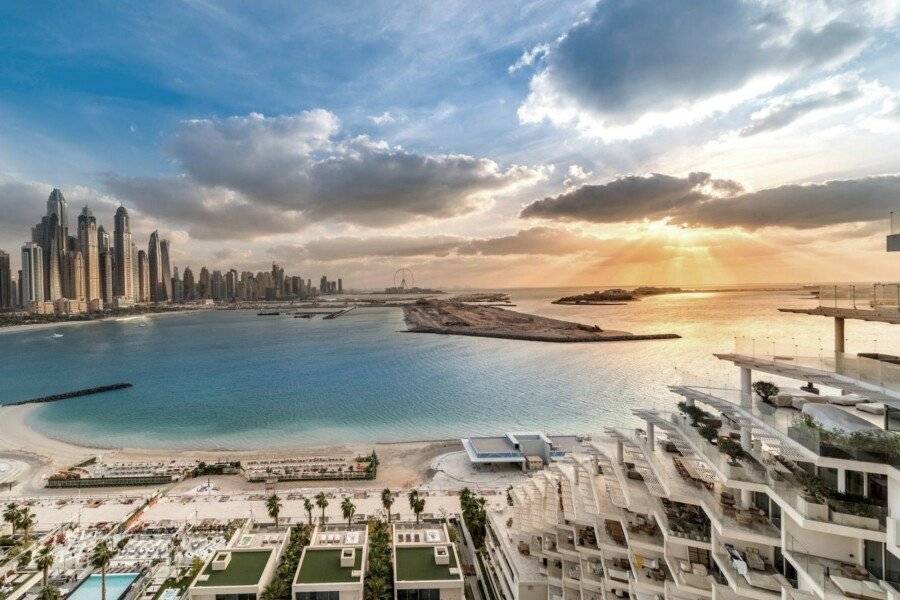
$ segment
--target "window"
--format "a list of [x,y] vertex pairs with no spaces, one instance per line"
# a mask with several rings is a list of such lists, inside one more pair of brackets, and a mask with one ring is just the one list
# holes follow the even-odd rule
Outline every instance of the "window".
[[216,600],[257,600],[257,595],[254,593],[250,594],[216,594]]
[[339,591],[315,591],[313,592],[297,592],[295,595],[295,600],[339,600]]
[[397,596],[398,600],[440,600],[440,589],[407,589],[405,590],[397,590]]

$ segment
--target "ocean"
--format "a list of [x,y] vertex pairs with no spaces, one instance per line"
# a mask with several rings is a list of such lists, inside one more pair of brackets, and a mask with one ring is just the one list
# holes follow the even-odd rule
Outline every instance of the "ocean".
[[[163,449],[255,449],[329,445],[347,442],[410,441],[527,430],[597,435],[606,427],[635,425],[630,409],[643,406],[672,407],[677,398],[665,386],[685,382],[737,386],[737,369],[714,358],[711,353],[733,350],[735,336],[755,337],[762,345],[774,339],[803,348],[831,350],[833,327],[830,319],[779,313],[777,307],[815,305],[801,292],[707,292],[658,296],[621,306],[562,306],[549,303],[560,296],[588,291],[582,288],[507,290],[518,310],[638,333],[678,333],[679,340],[562,344],[406,332],[400,308],[362,308],[334,320],[257,316],[255,311],[206,311],[118,321],[109,321],[0,335],[0,403],[118,382],[134,383],[130,389],[43,405],[31,414],[29,425],[56,438],[90,445]],[[900,327],[851,321],[847,325],[847,352],[900,348]]]

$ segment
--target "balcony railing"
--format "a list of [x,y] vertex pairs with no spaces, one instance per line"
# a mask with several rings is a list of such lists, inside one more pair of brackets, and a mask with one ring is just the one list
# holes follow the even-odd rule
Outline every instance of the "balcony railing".
[[789,341],[756,338],[736,337],[735,342],[735,353],[753,358],[758,361],[771,363],[773,366],[786,367],[794,366],[820,372],[825,376],[834,376],[863,383],[884,393],[895,395],[900,394],[900,365],[895,362],[840,352],[829,351],[824,348],[805,348]]
[[885,311],[900,311],[900,284],[896,283],[877,284],[843,285],[824,285],[819,287],[817,291],[820,307],[827,308]]

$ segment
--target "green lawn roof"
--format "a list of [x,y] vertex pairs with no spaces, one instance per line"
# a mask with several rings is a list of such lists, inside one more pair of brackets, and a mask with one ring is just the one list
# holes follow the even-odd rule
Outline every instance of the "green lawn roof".
[[359,581],[361,575],[354,577],[352,571],[361,569],[363,548],[357,547],[355,551],[355,562],[352,568],[340,566],[341,548],[307,548],[300,563],[295,583],[343,583]]
[[[230,586],[245,586],[258,584],[267,563],[273,551],[269,549],[264,550],[227,551],[231,553],[231,560],[227,568],[221,571],[213,571],[211,564],[207,565],[202,575],[208,575],[208,579],[202,580],[198,579],[195,585],[203,587]],[[224,551],[219,551],[213,556],[217,556]]]
[[437,581],[458,579],[459,575],[450,574],[450,568],[457,567],[456,555],[451,545],[448,545],[449,559],[449,565],[435,565],[433,546],[413,547],[396,547],[396,571],[397,579],[403,581]]

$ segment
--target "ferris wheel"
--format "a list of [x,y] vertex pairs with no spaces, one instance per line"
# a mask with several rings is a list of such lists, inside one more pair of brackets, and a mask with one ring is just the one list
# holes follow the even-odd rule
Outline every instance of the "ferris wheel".
[[412,271],[407,268],[401,268],[396,271],[395,272],[393,277],[394,287],[404,289],[414,286],[414,277]]

